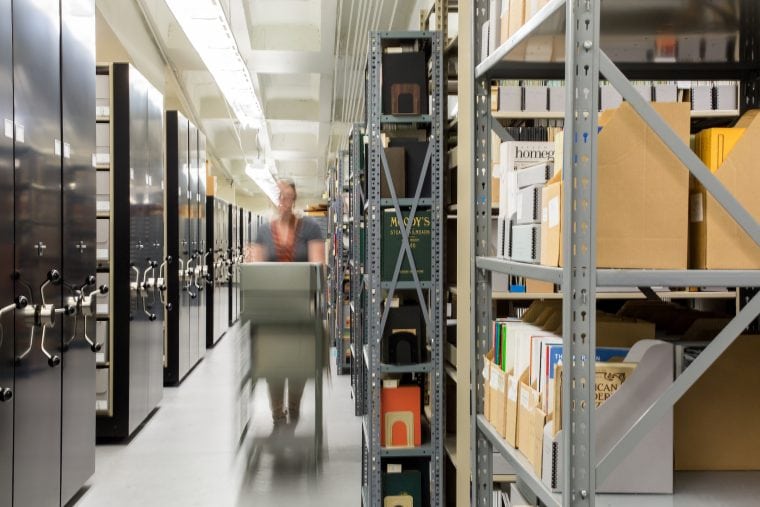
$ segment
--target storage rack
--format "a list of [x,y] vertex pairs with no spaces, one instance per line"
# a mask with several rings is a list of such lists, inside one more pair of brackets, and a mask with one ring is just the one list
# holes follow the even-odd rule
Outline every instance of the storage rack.
[[[759,225],[637,93],[627,78],[652,79],[741,79],[742,110],[757,107],[760,100],[757,78],[758,65],[757,4],[749,1],[736,2],[738,20],[729,15],[718,22],[709,19],[708,10],[692,6],[687,13],[682,5],[661,5],[656,16],[643,12],[639,5],[621,0],[550,1],[539,13],[475,68],[475,112],[473,188],[476,194],[471,243],[475,245],[476,258],[470,263],[474,282],[471,357],[472,406],[471,431],[472,505],[489,505],[491,498],[491,458],[495,448],[514,466],[521,482],[545,505],[595,505],[597,487],[668,409],[681,397],[760,312],[760,299],[755,295],[684,373],[653,403],[609,453],[599,459],[595,454],[593,395],[594,383],[571,382],[571,379],[593,378],[597,286],[627,286],[645,289],[654,286],[706,286],[757,287],[760,282],[758,270],[648,270],[596,269],[595,233],[597,117],[598,95],[585,91],[598,89],[599,73],[609,80],[677,157],[755,241],[760,243]],[[488,350],[492,300],[490,273],[510,274],[562,284],[564,357],[583,358],[564,371],[562,418],[572,430],[562,433],[563,496],[553,494],[524,459],[493,430],[483,416],[483,356]],[[493,122],[489,109],[490,80],[497,79],[559,79],[565,73],[566,101],[563,187],[571,194],[564,201],[563,222],[578,224],[563,231],[565,268],[550,268],[487,257],[490,215],[490,141],[492,127],[504,140],[506,132]],[[646,57],[631,59],[631,41],[651,45],[659,32],[672,35],[701,33],[708,45],[726,34],[739,34],[739,62],[726,50],[722,61],[654,63]],[[546,39],[565,40],[566,55],[553,61],[532,61],[523,50]],[[473,20],[473,62],[481,46],[481,27],[488,17],[489,0],[475,0]],[[612,37],[624,27],[628,39]],[[638,496],[637,504],[646,504],[647,496]],[[667,23],[688,17],[690,23]],[[572,142],[576,134],[586,142]],[[571,206],[573,201],[589,205]]]
[[225,201],[214,195],[214,188],[207,196],[206,213],[208,224],[206,229],[207,235],[206,243],[212,251],[207,259],[208,263],[207,271],[212,281],[208,294],[206,321],[206,348],[213,348],[227,331],[229,323],[230,304],[228,284],[231,274],[228,259],[228,251],[229,239],[228,234],[229,204]]
[[[367,132],[369,144],[366,204],[366,276],[368,333],[362,356],[367,365],[367,414],[363,417],[362,470],[362,502],[368,506],[380,506],[383,501],[382,475],[385,463],[401,458],[416,458],[427,461],[429,474],[424,474],[423,483],[429,480],[429,491],[423,491],[423,498],[429,498],[429,505],[442,505],[444,498],[443,468],[444,462],[444,400],[442,394],[443,372],[442,351],[444,335],[442,262],[444,214],[442,180],[444,91],[442,60],[443,40],[440,32],[370,32],[367,71]],[[429,442],[424,438],[421,446],[410,448],[383,448],[380,441],[382,377],[383,373],[416,373],[429,375],[430,405],[425,411],[429,421]],[[381,87],[383,50],[387,45],[420,41],[429,45],[429,70],[431,103],[430,114],[397,116],[383,113]],[[429,362],[404,366],[381,364],[381,341],[392,299],[396,290],[415,291],[424,317],[430,358]],[[430,175],[431,187],[430,198],[421,198],[422,181],[418,181],[414,198],[398,198],[392,180],[381,137],[384,128],[390,125],[416,125],[430,129],[427,154],[420,178]],[[402,207],[409,210],[409,224],[420,208],[431,211],[431,254],[430,281],[420,282],[409,242],[410,226],[403,226]],[[381,282],[381,218],[384,207],[392,207],[399,222],[402,241],[391,282]],[[405,256],[408,260],[413,281],[403,283],[397,279]],[[391,199],[380,199],[381,171],[386,175]]]
[[345,175],[348,153],[342,150],[338,156],[333,171],[330,190],[332,199],[330,210],[330,219],[331,236],[333,243],[331,251],[332,256],[330,274],[331,281],[329,285],[332,289],[330,320],[334,342],[336,349],[336,372],[341,375],[347,372],[351,365],[347,363],[347,352],[344,341],[345,321],[343,284],[346,272],[346,251],[343,244],[346,212],[344,205]]
[[99,203],[98,212],[98,222],[107,225],[98,229],[96,257],[99,283],[110,286],[108,305],[100,301],[97,306],[98,342],[103,344],[103,350],[97,354],[96,386],[97,438],[125,438],[132,435],[157,406],[163,395],[163,340],[164,310],[159,289],[161,265],[165,257],[164,240],[164,211],[163,96],[131,65],[124,63],[97,66],[98,91],[105,91],[106,98],[97,97],[108,106],[96,112],[98,132],[95,161],[98,174],[106,174],[107,187],[97,190]]
[[366,414],[366,379],[367,375],[366,364],[360,357],[361,353],[366,342],[365,338],[367,325],[365,314],[366,293],[364,282],[364,235],[362,231],[364,227],[364,213],[365,199],[364,188],[366,180],[364,158],[365,149],[363,128],[362,124],[354,124],[349,141],[349,205],[350,229],[351,233],[349,247],[350,299],[350,310],[351,350],[352,358],[360,358],[351,362],[351,382],[355,406],[355,415],[362,416]]

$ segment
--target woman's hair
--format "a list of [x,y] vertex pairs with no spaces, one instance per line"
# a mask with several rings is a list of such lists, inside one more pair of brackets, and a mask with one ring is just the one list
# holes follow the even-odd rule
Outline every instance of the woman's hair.
[[289,186],[293,191],[294,193],[294,198],[297,198],[297,192],[295,183],[292,179],[286,178],[279,178],[277,181],[278,186],[283,185]]

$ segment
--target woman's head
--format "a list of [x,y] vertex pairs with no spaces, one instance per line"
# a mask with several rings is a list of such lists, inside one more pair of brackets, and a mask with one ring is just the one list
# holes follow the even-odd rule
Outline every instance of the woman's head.
[[279,179],[277,182],[279,193],[278,204],[277,208],[278,212],[281,216],[287,216],[293,213],[293,210],[297,195],[295,183],[291,180],[287,179]]

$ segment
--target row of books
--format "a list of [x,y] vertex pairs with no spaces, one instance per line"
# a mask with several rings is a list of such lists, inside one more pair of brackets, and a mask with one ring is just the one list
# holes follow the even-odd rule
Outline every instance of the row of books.
[[[691,110],[696,112],[719,111],[732,112],[739,109],[739,83],[735,81],[632,81],[631,83],[641,96],[648,101],[669,103],[676,102],[686,102],[691,104]],[[563,81],[551,80],[547,81],[527,80],[505,80],[496,82],[491,88],[491,110],[497,112],[530,112],[535,113],[556,112],[565,112],[565,87]],[[623,101],[622,95],[612,85],[605,81],[600,81],[599,96],[599,111],[618,107]]]

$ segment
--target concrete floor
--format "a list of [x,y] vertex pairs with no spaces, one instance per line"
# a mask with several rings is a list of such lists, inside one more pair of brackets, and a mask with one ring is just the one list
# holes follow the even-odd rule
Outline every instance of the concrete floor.
[[253,443],[270,434],[272,428],[265,383],[259,383],[251,399],[251,424],[247,440],[239,447],[237,383],[232,365],[236,363],[237,345],[232,336],[225,336],[205,357],[178,388],[166,388],[159,410],[128,443],[97,446],[96,471],[76,503],[77,507],[164,506],[295,506],[356,505],[360,503],[361,445],[361,422],[354,414],[353,401],[350,396],[350,375],[337,376],[334,371],[324,384],[325,453],[320,470],[315,473],[307,465],[314,420],[313,383],[308,383],[303,396],[302,417],[293,437],[285,448],[267,446],[259,453],[252,453]]

